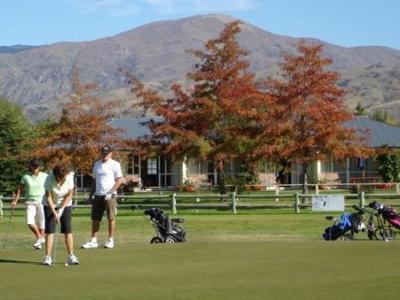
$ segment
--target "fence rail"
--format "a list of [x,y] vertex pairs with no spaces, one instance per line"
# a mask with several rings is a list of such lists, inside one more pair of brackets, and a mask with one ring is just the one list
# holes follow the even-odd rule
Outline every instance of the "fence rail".
[[[203,194],[199,193],[195,194],[182,193],[178,193],[151,195],[142,194],[138,195],[122,195],[118,196],[119,208],[144,209],[150,207],[157,207],[171,209],[173,214],[177,213],[179,209],[222,209],[229,210],[236,214],[238,209],[273,208],[280,208],[293,209],[296,213],[300,213],[302,209],[307,209],[311,207],[311,203],[310,199],[318,193],[308,194],[295,193],[277,194],[259,194],[255,193],[251,194],[240,194],[233,192],[225,195],[217,194]],[[345,199],[345,206],[349,207],[353,204],[357,204],[364,208],[367,201],[373,199],[396,199],[391,205],[396,206],[400,206],[400,193],[367,193],[363,192],[357,193],[335,193],[335,195],[343,195]],[[87,208],[91,206],[87,202],[87,196],[79,195],[73,196],[73,206],[77,208]],[[6,197],[0,196],[0,216],[2,219],[5,210],[10,209],[11,205],[12,197]],[[21,210],[22,205],[18,206]]]

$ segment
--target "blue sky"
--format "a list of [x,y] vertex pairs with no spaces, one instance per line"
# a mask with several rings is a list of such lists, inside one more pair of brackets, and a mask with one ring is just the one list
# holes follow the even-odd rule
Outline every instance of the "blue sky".
[[18,44],[33,45],[48,44],[63,41],[85,41],[110,36],[155,21],[174,19],[202,14],[217,13],[229,14],[273,33],[297,37],[312,37],[343,46],[380,45],[400,49],[400,0],[0,0],[0,46]]

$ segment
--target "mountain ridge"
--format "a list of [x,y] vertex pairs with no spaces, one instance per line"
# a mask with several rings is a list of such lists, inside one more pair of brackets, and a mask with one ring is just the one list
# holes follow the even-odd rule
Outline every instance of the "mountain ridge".
[[[71,70],[75,62],[81,71],[82,82],[97,82],[102,89],[104,98],[113,97],[129,97],[129,88],[123,75],[118,69],[122,68],[132,72],[145,82],[151,84],[162,92],[166,91],[172,82],[185,80],[185,76],[193,67],[197,61],[184,51],[188,49],[203,49],[203,45],[207,40],[217,37],[225,23],[236,19],[227,15],[212,14],[191,17],[175,20],[154,22],[112,36],[84,42],[60,42],[14,52],[0,53],[0,94],[14,102],[22,105],[27,116],[33,120],[41,119],[59,111],[59,105],[71,88]],[[400,100],[400,86],[397,79],[397,68],[400,68],[400,50],[379,46],[342,47],[312,38],[305,38],[307,42],[322,43],[325,47],[324,55],[333,59],[332,68],[344,75],[340,83],[344,87],[356,88],[356,94],[347,97],[349,107],[355,106],[356,101],[361,101],[363,106],[371,108]],[[242,47],[250,51],[248,58],[251,64],[251,70],[261,77],[266,76],[276,71],[282,52],[295,52],[295,44],[302,38],[295,38],[274,34],[243,21],[242,31],[238,36],[238,40]],[[381,79],[390,77],[392,73],[395,80],[390,84]],[[381,74],[377,77],[368,76],[371,72]],[[400,109],[395,105],[394,111],[400,115]]]

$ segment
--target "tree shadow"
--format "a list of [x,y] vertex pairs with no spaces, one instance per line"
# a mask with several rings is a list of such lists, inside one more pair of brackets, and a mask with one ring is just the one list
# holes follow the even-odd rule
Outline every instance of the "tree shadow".
[[41,263],[36,261],[27,261],[21,260],[5,259],[0,259],[0,264],[5,263],[22,264],[28,264],[37,265],[41,265]]

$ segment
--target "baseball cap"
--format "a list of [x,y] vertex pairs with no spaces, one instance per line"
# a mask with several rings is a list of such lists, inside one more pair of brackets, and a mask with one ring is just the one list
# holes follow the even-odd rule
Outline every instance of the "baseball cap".
[[112,152],[112,147],[108,145],[106,145],[101,149],[101,153],[104,154],[110,154],[108,153]]

